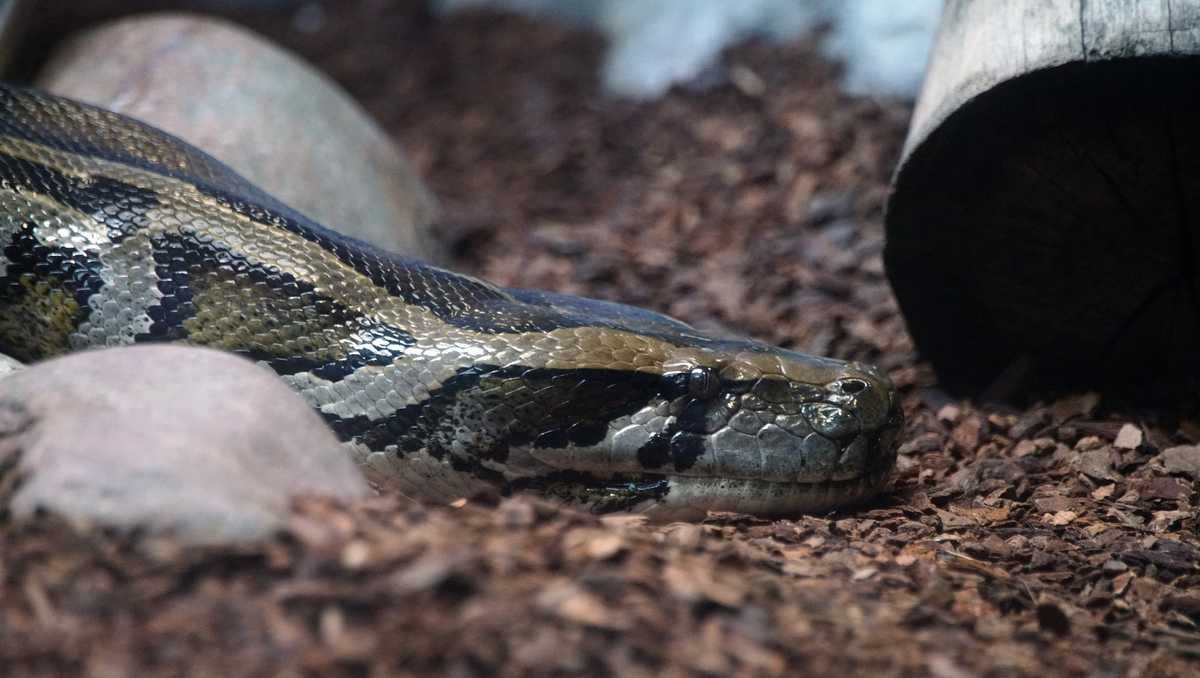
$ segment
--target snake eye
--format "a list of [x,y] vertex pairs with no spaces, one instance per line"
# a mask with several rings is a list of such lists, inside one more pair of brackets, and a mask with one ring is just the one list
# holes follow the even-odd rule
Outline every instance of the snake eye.
[[720,378],[712,369],[704,367],[696,367],[691,369],[688,373],[687,385],[689,393],[696,398],[705,399],[711,398],[719,392],[720,386]]

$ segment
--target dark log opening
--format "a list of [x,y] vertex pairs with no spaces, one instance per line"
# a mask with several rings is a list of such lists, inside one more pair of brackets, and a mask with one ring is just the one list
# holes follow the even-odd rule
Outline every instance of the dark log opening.
[[1028,364],[1036,385],[1072,388],[1106,387],[1153,399],[1195,386],[1200,370],[1200,283],[1197,279],[1200,202],[1200,59],[1193,57],[1150,57],[1112,61],[1073,63],[1024,75],[996,86],[956,110],[914,150],[897,175],[887,218],[887,271],[919,351],[933,363],[944,385],[958,392],[977,393],[1014,364]]

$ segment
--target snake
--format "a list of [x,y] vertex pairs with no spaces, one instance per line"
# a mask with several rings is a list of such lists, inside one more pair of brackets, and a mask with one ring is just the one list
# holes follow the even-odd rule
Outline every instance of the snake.
[[23,86],[0,83],[0,351],[29,363],[69,352],[149,342],[170,342],[234,352],[271,369],[324,419],[376,489],[439,502],[489,493],[535,493],[595,512],[630,511],[670,520],[702,518],[715,511],[777,516],[826,511],[862,504],[884,490],[894,467],[902,410],[895,387],[876,366],[798,353],[753,340],[706,333],[671,317],[619,303],[502,286],[390,252],[331,230],[281,203],[211,156],[166,132],[114,112]]

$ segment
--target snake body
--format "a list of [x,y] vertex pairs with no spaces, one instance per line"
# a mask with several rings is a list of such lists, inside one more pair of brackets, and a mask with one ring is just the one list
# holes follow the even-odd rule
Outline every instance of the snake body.
[[827,509],[864,500],[879,491],[895,462],[893,442],[901,418],[897,397],[889,381],[873,367],[805,355],[753,342],[710,337],[672,318],[628,306],[537,291],[509,289],[389,253],[323,227],[273,199],[203,152],[159,130],[111,112],[24,88],[0,86],[0,350],[28,362],[82,349],[146,342],[178,342],[236,352],[270,367],[324,417],[377,486],[420,497],[452,499],[493,486],[508,491],[535,491],[598,510],[644,510],[663,517],[686,518],[714,509],[776,515]]

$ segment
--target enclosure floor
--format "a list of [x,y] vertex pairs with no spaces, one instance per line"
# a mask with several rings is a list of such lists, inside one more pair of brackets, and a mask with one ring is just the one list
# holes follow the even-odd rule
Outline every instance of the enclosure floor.
[[546,288],[649,306],[701,326],[730,328],[797,349],[881,363],[903,390],[908,418],[895,489],[866,510],[772,522],[718,514],[702,524],[647,525],[634,517],[597,518],[528,499],[481,498],[455,507],[421,507],[387,497],[348,507],[312,501],[299,507],[291,532],[268,544],[235,549],[189,549],[74,531],[51,520],[20,528],[0,522],[0,663],[6,675],[299,675],[616,673],[625,676],[687,673],[934,676],[1183,675],[1200,671],[1200,541],[1197,537],[1198,472],[1175,446],[1200,442],[1200,425],[1189,419],[1114,408],[1094,394],[1069,395],[1017,408],[981,407],[945,396],[914,353],[881,270],[882,209],[910,109],[841,95],[833,68],[810,45],[741,47],[730,52],[726,83],[641,104],[610,101],[597,92],[595,73],[604,46],[594,36],[524,19],[477,14],[438,23],[399,3],[329,2],[320,30],[304,34],[275,14],[250,15],[251,25],[303,53],[350,90],[396,137],[446,208],[441,231],[459,267],[506,285]]

